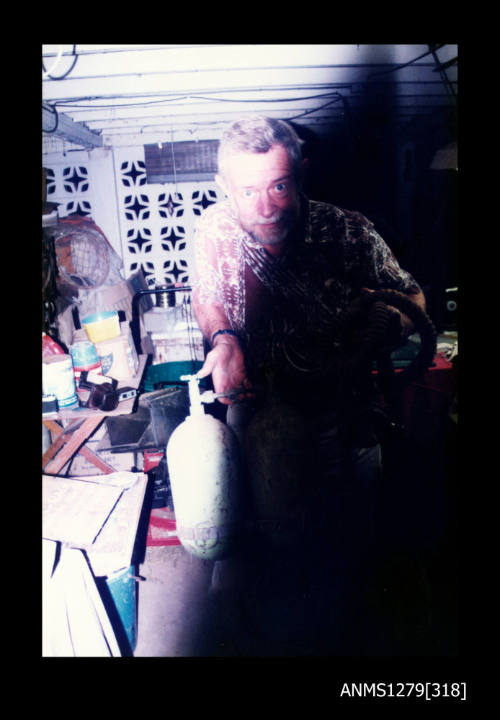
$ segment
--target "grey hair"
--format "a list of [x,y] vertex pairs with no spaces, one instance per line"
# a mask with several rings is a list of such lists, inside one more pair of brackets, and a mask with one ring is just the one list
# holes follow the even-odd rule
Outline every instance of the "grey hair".
[[235,152],[265,153],[269,151],[272,146],[278,144],[284,147],[290,158],[296,179],[300,179],[302,164],[302,147],[303,142],[292,127],[284,121],[259,115],[251,115],[234,122],[223,132],[218,149],[218,166],[220,175],[224,178],[226,160],[228,156]]

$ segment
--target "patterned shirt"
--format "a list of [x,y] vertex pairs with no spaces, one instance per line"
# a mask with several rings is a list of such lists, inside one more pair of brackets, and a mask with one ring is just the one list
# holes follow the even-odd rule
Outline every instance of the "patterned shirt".
[[[247,362],[256,364],[270,362],[283,364],[283,354],[293,347],[287,359],[301,369],[302,350],[313,346],[322,351],[321,338],[328,338],[330,343],[337,315],[359,294],[362,287],[393,289],[408,293],[416,293],[421,289],[412,276],[400,267],[394,255],[368,219],[361,214],[301,196],[300,220],[296,229],[286,242],[285,252],[274,258],[240,226],[235,210],[227,199],[206,209],[196,227],[194,249],[195,271],[193,281],[193,298],[199,304],[215,304],[223,308],[230,325],[242,338],[247,350]],[[311,357],[304,359],[304,365],[310,367]]]

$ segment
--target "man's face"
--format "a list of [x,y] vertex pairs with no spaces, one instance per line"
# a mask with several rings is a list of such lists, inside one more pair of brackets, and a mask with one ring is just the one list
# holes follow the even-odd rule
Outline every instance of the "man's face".
[[232,202],[238,214],[241,225],[253,238],[264,246],[277,246],[284,240],[298,220],[299,203],[297,189],[291,162],[284,147],[280,145],[275,145],[266,153],[236,153],[229,157],[226,164],[224,178],[218,176],[217,180]]

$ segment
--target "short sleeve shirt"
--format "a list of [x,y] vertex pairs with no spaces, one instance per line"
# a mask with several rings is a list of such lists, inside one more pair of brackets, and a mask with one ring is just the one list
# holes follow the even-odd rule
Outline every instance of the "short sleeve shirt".
[[[197,224],[194,245],[195,272],[192,283],[195,302],[202,304],[215,304],[222,308],[232,328],[240,334],[250,347],[257,347],[256,353],[261,358],[273,353],[271,346],[281,343],[283,336],[291,331],[294,336],[328,333],[328,310],[333,319],[358,295],[363,287],[393,289],[408,293],[416,293],[421,289],[411,274],[401,268],[394,254],[366,217],[358,212],[345,210],[328,203],[313,201],[301,195],[301,212],[297,230],[287,243],[286,252],[276,260],[240,226],[235,210],[227,199],[207,208]],[[248,327],[252,298],[248,293],[248,265],[245,260],[245,247],[276,269],[276,286],[270,294],[270,313],[260,313],[259,327]],[[287,272],[291,272],[299,285],[307,290],[304,297],[287,295]],[[285,274],[280,285],[281,269]]]

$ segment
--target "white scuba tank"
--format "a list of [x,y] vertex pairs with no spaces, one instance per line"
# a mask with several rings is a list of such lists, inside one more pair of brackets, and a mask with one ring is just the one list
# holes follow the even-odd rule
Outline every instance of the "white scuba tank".
[[[190,413],[171,435],[167,444],[166,455],[179,540],[187,551],[201,558],[218,560],[228,555],[236,543],[241,521],[241,482],[239,448],[236,436],[229,427],[204,411],[203,402],[211,402],[200,395],[197,376],[182,376],[189,381]],[[205,396],[214,395],[205,392]]]

